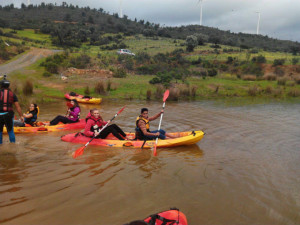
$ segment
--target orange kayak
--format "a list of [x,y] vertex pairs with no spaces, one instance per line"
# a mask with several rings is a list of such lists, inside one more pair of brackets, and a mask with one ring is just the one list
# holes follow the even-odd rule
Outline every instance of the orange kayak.
[[71,96],[71,95],[67,93],[67,94],[64,95],[66,99],[71,100],[75,99],[78,100],[76,101],[80,103],[95,104],[100,104],[102,100],[102,98],[97,98],[89,97],[91,98],[85,97],[82,95]]
[[[188,131],[184,132],[170,133],[179,137],[178,138],[161,140],[159,139],[157,144],[157,148],[162,148],[179,146],[186,145],[190,145],[194,144],[198,142],[203,138],[204,134],[202,131]],[[143,140],[134,140],[130,141],[126,140],[117,140],[114,136],[110,135],[105,139],[95,139],[89,144],[92,145],[102,146],[109,147],[124,147],[141,148],[144,142]],[[85,144],[91,140],[91,137],[87,137],[80,133],[73,133],[62,136],[61,139],[63,141],[75,143]],[[152,148],[155,144],[155,140],[147,140],[142,148]],[[131,139],[135,138],[135,133],[126,133],[127,137]]]
[[184,213],[175,208],[169,210],[154,214],[151,215],[143,220],[143,221],[147,223],[142,223],[142,221],[140,220],[133,221],[124,225],[139,224],[147,224],[152,225],[150,224],[161,225],[188,225],[187,219]]
[[[35,133],[52,132],[69,130],[82,129],[85,127],[85,119],[80,119],[80,121],[75,123],[66,124],[62,124],[62,123],[55,125],[51,126],[47,126],[41,125],[43,126],[29,127],[14,127],[14,133]],[[3,133],[7,133],[6,127],[4,127],[3,132]],[[48,122],[38,122],[42,124],[45,123],[50,123]]]

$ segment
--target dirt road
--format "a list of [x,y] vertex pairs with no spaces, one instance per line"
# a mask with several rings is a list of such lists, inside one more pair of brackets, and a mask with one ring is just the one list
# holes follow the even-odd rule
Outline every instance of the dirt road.
[[23,55],[17,59],[13,61],[6,64],[0,65],[0,75],[7,74],[8,74],[14,71],[23,69],[28,66],[34,63],[38,60],[44,57],[46,57],[55,53],[56,52],[60,51],[58,50],[53,50],[43,49],[33,48],[31,51]]

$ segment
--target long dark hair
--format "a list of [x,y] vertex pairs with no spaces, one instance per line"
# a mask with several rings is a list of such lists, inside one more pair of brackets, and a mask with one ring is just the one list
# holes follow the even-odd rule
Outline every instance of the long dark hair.
[[80,107],[78,101],[75,99],[70,100],[74,102],[74,106],[71,108],[73,109],[77,107],[81,108]]
[[28,111],[31,112],[36,113],[34,114],[38,114],[39,113],[39,109],[37,105],[38,104],[32,103],[30,103],[34,105],[34,110],[30,111],[30,107]]

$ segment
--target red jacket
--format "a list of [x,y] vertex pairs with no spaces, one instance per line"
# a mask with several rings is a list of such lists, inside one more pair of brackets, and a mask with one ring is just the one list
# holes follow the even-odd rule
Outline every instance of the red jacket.
[[95,118],[94,116],[91,116],[87,117],[87,119],[86,124],[84,132],[85,135],[90,137],[94,136],[94,130],[96,130],[94,126],[97,125],[100,129],[105,125],[108,123],[101,118],[103,117]]

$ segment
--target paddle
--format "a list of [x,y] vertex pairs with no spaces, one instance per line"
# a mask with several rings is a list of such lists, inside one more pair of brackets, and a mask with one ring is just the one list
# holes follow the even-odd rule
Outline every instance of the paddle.
[[[164,110],[165,106],[165,103],[169,95],[169,90],[166,90],[163,97],[163,105],[162,109]],[[157,154],[156,150],[158,139],[158,138],[157,136],[153,152],[153,155],[156,156]],[[158,130],[160,130],[161,126],[162,119],[163,117],[163,113],[162,113],[160,118],[159,127],[158,125]]]
[[69,100],[68,102],[67,100],[66,105],[68,108],[68,109],[65,116],[68,116],[69,112],[69,109],[73,107],[73,106]]
[[[73,152],[72,156],[74,157],[72,158],[76,158],[82,155],[84,151],[84,150],[94,139],[95,138],[97,137],[95,135],[93,138],[82,147],[81,147],[74,152]],[[127,106],[125,106],[117,113],[116,113],[110,121],[110,122],[116,118],[124,109]],[[107,123],[99,132],[99,134],[97,136],[107,127],[109,123]]]

